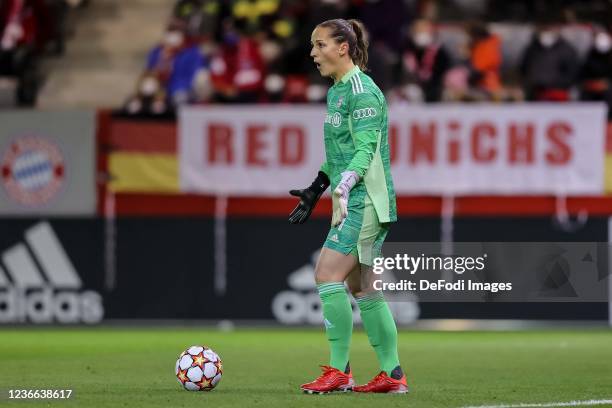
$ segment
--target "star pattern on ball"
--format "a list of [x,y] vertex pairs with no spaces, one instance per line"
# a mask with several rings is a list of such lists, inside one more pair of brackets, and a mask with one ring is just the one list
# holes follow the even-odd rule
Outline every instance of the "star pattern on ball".
[[195,383],[198,387],[202,389],[209,388],[211,385],[211,380],[207,379],[204,375],[203,377],[200,381]]
[[203,355],[204,354],[200,353],[199,354],[193,357],[193,362],[192,366],[197,366],[203,369],[204,364],[208,361],[207,360]]
[[186,373],[188,371],[184,370],[179,370],[179,374],[178,372],[177,377],[182,383],[185,383],[188,379]]

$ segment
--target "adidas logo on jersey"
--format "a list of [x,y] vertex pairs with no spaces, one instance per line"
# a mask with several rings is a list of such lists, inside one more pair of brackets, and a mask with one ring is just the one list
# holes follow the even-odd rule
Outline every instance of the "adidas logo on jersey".
[[339,243],[339,239],[337,234],[335,234],[331,236],[330,239],[332,241],[337,243],[338,241]]
[[82,281],[52,228],[48,222],[42,222],[28,229],[25,233],[25,243],[19,243],[1,253],[0,280],[0,323],[13,323],[29,321],[35,323],[49,323],[53,322],[66,323],[96,323],[102,320],[104,313],[102,298],[96,291],[81,291]]

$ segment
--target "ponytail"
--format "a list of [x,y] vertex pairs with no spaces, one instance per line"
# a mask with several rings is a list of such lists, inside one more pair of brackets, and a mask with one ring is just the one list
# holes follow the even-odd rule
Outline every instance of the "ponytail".
[[367,71],[368,55],[368,46],[369,44],[365,28],[361,22],[355,19],[350,19],[352,20],[348,20],[356,37],[356,46],[353,53],[350,53],[354,63],[363,71]]
[[337,43],[347,42],[349,46],[349,54],[354,64],[358,66],[362,71],[367,71],[368,53],[368,41],[367,32],[364,26],[360,21],[353,19],[349,20],[339,19],[335,19],[322,22],[317,26],[331,29],[331,37],[335,39]]

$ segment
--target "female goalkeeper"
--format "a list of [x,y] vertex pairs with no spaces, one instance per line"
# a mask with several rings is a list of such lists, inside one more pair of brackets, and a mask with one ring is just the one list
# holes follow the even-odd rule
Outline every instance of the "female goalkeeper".
[[[400,367],[397,350],[397,330],[390,310],[381,292],[373,290],[370,284],[372,260],[379,255],[391,222],[396,221],[395,195],[391,178],[388,140],[387,106],[383,94],[369,76],[364,73],[368,59],[366,34],[361,23],[355,20],[334,19],[323,22],[316,27],[311,36],[312,50],[310,54],[322,76],[335,80],[327,95],[327,112],[324,125],[325,161],[311,186],[302,190],[293,190],[289,193],[300,198],[300,202],[290,215],[290,223],[301,224],[307,220],[321,195],[331,183],[333,207],[331,227],[316,266],[315,277],[322,304],[323,317],[330,348],[330,365],[323,367],[323,374],[312,382],[302,385],[301,389],[308,393],[323,393],[352,390],[356,392],[405,393],[408,389],[405,376]],[[351,306],[344,284],[345,280],[359,307],[364,327],[380,363],[381,372],[365,385],[355,387],[349,364],[349,350],[353,324]]]

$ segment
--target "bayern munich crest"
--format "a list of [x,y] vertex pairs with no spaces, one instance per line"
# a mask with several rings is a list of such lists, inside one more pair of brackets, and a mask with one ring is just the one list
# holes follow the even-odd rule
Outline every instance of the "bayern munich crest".
[[63,157],[58,147],[47,140],[35,136],[19,137],[10,144],[0,159],[0,164],[3,186],[9,196],[21,205],[31,206],[44,205],[54,198],[63,185],[65,178],[65,166]]

